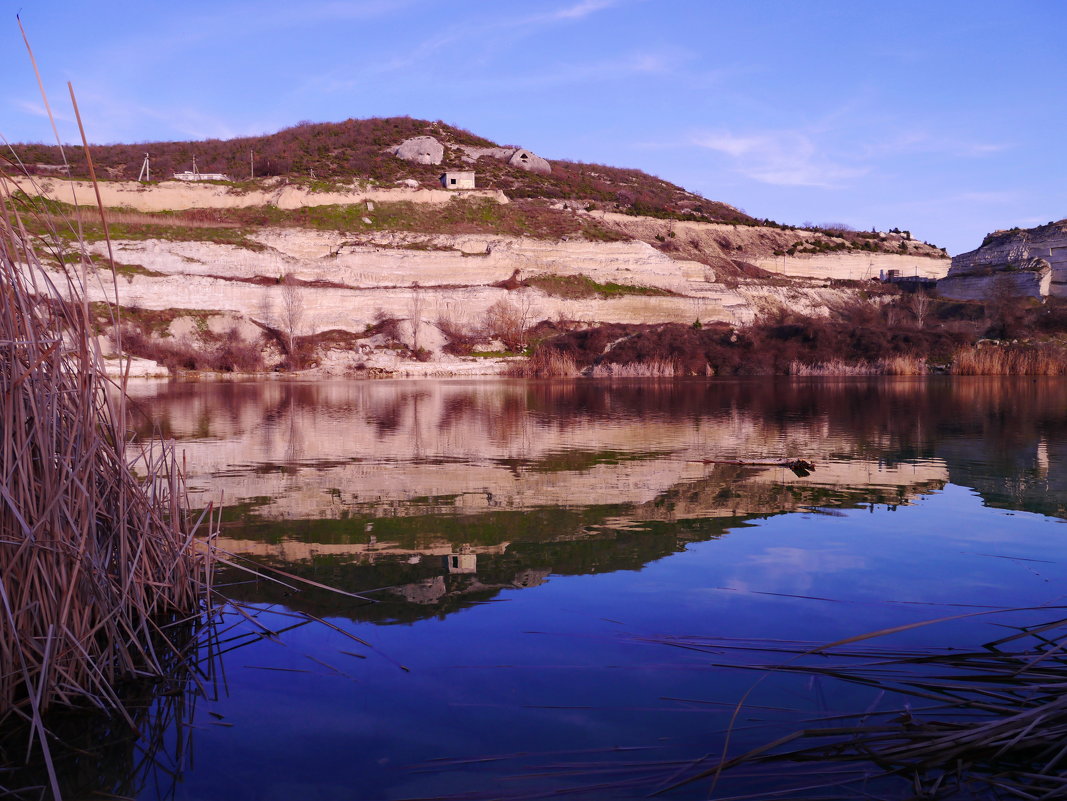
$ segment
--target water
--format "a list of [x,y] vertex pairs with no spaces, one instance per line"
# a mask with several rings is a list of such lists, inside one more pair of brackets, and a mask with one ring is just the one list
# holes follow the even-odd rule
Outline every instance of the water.
[[[360,597],[223,575],[227,591],[275,631],[300,621],[288,613],[307,613],[324,619],[230,651],[222,657],[225,683],[198,701],[177,785],[140,781],[125,789],[143,799],[332,799],[513,798],[573,789],[576,798],[641,798],[686,761],[721,751],[734,704],[752,690],[735,726],[731,752],[770,741],[810,716],[854,712],[880,700],[867,688],[778,674],[767,679],[737,666],[787,660],[775,654],[733,650],[736,643],[775,640],[817,644],[911,622],[1009,607],[1061,603],[1066,592],[1067,382],[935,378],[892,380],[548,382],[466,381],[147,385],[135,391],[142,409],[184,451],[194,504],[222,499],[226,509],[221,547]],[[1052,616],[971,616],[894,635],[893,647],[972,647],[1004,634],[1003,625]],[[735,778],[717,788],[740,793],[782,789],[784,778]],[[676,647],[671,638],[715,638],[713,651]],[[789,457],[816,463],[809,476],[773,464]],[[667,797],[707,798],[704,780]],[[230,615],[238,633],[251,624]]]

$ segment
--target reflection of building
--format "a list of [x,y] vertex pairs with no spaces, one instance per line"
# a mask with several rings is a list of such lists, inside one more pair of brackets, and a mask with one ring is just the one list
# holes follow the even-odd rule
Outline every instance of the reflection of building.
[[449,573],[458,574],[472,574],[476,572],[477,560],[477,555],[470,550],[469,546],[463,546],[458,553],[453,553],[444,557],[445,566]]

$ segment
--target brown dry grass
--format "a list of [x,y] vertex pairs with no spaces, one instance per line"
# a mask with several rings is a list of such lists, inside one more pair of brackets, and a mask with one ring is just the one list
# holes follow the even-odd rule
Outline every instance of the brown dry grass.
[[665,358],[658,358],[643,362],[632,362],[623,364],[615,363],[601,363],[592,366],[589,372],[590,376],[596,378],[656,378],[673,377],[684,374],[674,360]]
[[508,375],[515,377],[536,378],[577,377],[580,373],[577,365],[571,356],[552,349],[537,348],[529,359],[524,362],[516,364],[508,371]]
[[812,364],[795,361],[791,363],[789,373],[798,376],[865,376],[880,375],[907,376],[924,375],[929,373],[924,359],[918,357],[901,355],[872,361],[847,361],[840,359]]
[[[131,459],[127,452],[128,410],[123,386],[108,380],[93,329],[93,317],[85,295],[89,266],[86,257],[47,271],[38,253],[39,238],[29,235],[21,217],[9,212],[10,184],[0,175],[0,180],[0,337],[0,432],[0,722],[24,721],[31,732],[27,752],[39,747],[51,772],[45,714],[54,707],[89,706],[126,715],[117,687],[129,678],[163,676],[182,648],[179,623],[199,621],[209,600],[212,566],[209,550],[194,539],[212,523],[210,508],[196,520],[187,513],[182,479],[171,446],[156,440]],[[51,778],[53,796],[60,794],[53,771]]]
[[958,349],[952,359],[951,372],[957,375],[1017,375],[1056,376],[1067,375],[1067,349],[1052,344],[1000,345],[988,343],[981,343]]

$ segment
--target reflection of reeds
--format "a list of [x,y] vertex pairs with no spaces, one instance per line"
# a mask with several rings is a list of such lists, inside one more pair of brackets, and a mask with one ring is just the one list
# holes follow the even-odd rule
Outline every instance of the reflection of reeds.
[[1067,374],[1067,353],[1064,349],[1050,344],[1002,345],[983,344],[957,349],[952,361],[951,372],[957,375],[1015,375],[1058,376]]
[[[131,461],[126,456],[127,409],[124,392],[109,381],[92,328],[84,281],[69,264],[47,271],[39,255],[43,243],[27,234],[4,177],[0,220],[0,382],[2,442],[0,459],[0,720],[22,718],[50,765],[44,715],[56,707],[88,706],[124,714],[119,685],[132,677],[164,676],[182,646],[175,634],[179,621],[199,618],[210,586],[211,563],[193,548],[198,525],[185,511],[182,481],[171,449],[158,443]],[[44,244],[53,259],[63,251],[55,241]],[[52,774],[53,794],[59,792]]]

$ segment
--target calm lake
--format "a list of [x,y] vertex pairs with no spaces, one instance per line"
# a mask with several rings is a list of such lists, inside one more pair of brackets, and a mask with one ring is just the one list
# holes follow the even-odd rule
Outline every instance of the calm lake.
[[[592,381],[540,382],[485,380],[143,385],[133,390],[140,407],[183,452],[194,506],[222,500],[225,520],[219,547],[284,571],[279,584],[229,569],[218,580],[243,611],[224,615],[226,650],[181,738],[104,790],[152,800],[536,798],[564,792],[577,799],[638,798],[700,772],[727,747],[733,756],[821,718],[903,708],[909,700],[852,683],[748,668],[790,660],[776,648],[814,646],[871,631],[948,616],[957,619],[885,637],[893,648],[976,648],[1018,625],[1056,618],[1057,612],[971,614],[1002,608],[1061,604],[1067,589],[1067,381],[929,378],[925,379]],[[714,797],[767,797],[798,779],[781,768],[724,774]],[[709,778],[666,792],[666,798],[707,798]],[[907,785],[879,784],[877,797],[908,797]],[[796,457],[816,465],[800,475],[776,462]],[[301,584],[293,575],[345,591],[345,595]]]

